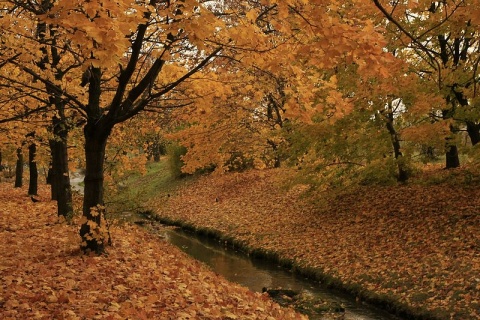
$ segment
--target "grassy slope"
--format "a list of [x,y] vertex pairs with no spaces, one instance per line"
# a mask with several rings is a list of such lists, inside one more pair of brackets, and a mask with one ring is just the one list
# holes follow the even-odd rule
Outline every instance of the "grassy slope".
[[[151,184],[167,182],[165,167],[158,166],[134,186],[141,189],[151,200],[149,204],[159,216],[225,237],[251,250],[270,254],[336,285],[341,285],[363,298],[383,303],[391,308],[426,319],[478,319],[480,315],[480,217],[478,211],[480,207],[480,189],[442,182],[434,185],[415,184],[403,186],[373,187],[356,187],[341,193],[317,195],[304,193],[305,186],[290,183],[290,189],[283,188],[286,181],[292,181],[291,172],[283,170],[257,171],[221,176],[207,176],[188,181],[185,185],[176,185],[175,191],[167,186],[150,188]],[[436,172],[433,178],[445,181]],[[160,170],[162,178],[155,173]]]

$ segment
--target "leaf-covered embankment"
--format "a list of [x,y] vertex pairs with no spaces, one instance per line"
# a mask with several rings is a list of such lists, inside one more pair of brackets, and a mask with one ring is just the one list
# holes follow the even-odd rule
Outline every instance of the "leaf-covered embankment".
[[[25,189],[13,189],[10,184],[0,184],[0,201],[2,208],[0,215],[0,319],[7,319],[300,319],[304,318],[290,309],[282,308],[267,297],[226,281],[166,242],[138,228],[127,225],[112,229],[113,246],[108,248],[108,254],[103,256],[90,256],[79,253],[78,226],[68,225],[57,220],[54,202],[48,201],[43,196],[41,202],[34,203],[27,197]],[[46,189],[42,187],[41,194],[47,194]]]
[[296,266],[331,277],[359,296],[383,303],[390,308],[424,319],[480,319],[480,214],[480,189],[476,188],[440,184],[431,186],[415,185],[380,187],[364,186],[333,196],[319,197],[314,205],[310,198],[303,197],[305,186],[297,185],[287,189],[281,187],[289,178],[283,170],[251,171],[245,173],[220,176],[206,176],[193,183],[189,183],[172,196],[160,196],[149,203],[159,216],[175,221],[181,221],[196,228],[218,230],[224,237],[233,238],[247,247],[278,253],[281,258],[293,261]]

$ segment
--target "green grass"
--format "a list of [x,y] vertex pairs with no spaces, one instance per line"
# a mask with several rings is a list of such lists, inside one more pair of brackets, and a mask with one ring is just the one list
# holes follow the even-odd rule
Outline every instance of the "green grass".
[[167,197],[170,195],[174,195],[180,186],[184,186],[196,179],[197,175],[190,175],[182,177],[177,177],[172,174],[168,158],[164,157],[158,162],[151,162],[147,164],[147,170],[146,174],[136,173],[131,174],[121,182],[121,187],[109,191],[106,201],[108,205],[111,218],[123,220],[132,220],[131,215],[136,221],[136,214],[141,212],[148,211],[147,201],[160,197]]
[[122,186],[115,190],[110,190],[107,200],[109,207],[110,216],[115,219],[116,218],[129,220],[128,216],[147,210],[147,204],[150,199],[165,196],[169,194],[173,195],[179,186],[186,184],[192,177],[180,178],[175,178],[171,173],[167,158],[163,158],[160,162],[152,162],[147,165],[147,171],[145,174],[135,173],[128,176],[122,182]]

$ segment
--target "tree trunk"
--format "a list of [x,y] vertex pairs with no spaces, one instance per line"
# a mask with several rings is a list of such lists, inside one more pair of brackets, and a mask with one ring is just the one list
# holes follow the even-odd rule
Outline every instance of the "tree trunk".
[[402,160],[403,155],[401,151],[401,147],[400,140],[399,136],[394,126],[394,115],[393,111],[392,106],[389,105],[388,113],[385,115],[386,123],[386,127],[390,135],[392,145],[394,152],[394,156],[396,160],[398,172],[397,179],[398,182],[405,182],[409,179],[408,171],[406,170],[404,162]]
[[23,156],[22,149],[23,148],[19,147],[16,152],[17,152],[17,158],[15,176],[15,183],[14,187],[17,188],[19,188],[23,186]]
[[87,124],[84,129],[85,139],[85,150],[86,166],[84,182],[83,216],[87,219],[80,229],[80,235],[82,239],[82,244],[81,246],[84,251],[92,251],[98,253],[103,252],[106,244],[109,241],[108,232],[106,228],[104,216],[105,212],[104,205],[104,188],[103,184],[104,180],[104,165],[106,144],[110,130],[103,130],[98,126]]
[[160,162],[161,154],[161,144],[156,141],[155,141],[152,146],[153,158],[154,162]]
[[56,201],[58,197],[57,194],[57,189],[55,185],[54,173],[53,166],[53,155],[54,145],[53,147],[51,142],[50,141],[50,145],[52,161],[50,162],[48,171],[46,179],[46,182],[49,186],[50,184],[51,194],[51,200],[55,200]]
[[269,144],[272,148],[274,156],[274,161],[273,166],[274,168],[278,168],[281,166],[281,162],[280,157],[278,154],[278,146],[273,140],[267,139],[267,144]]
[[460,165],[459,157],[458,153],[458,149],[456,145],[452,145],[448,146],[447,144],[446,161],[446,169],[450,169],[459,167]]
[[36,159],[35,160],[36,154],[36,145],[33,141],[33,143],[31,143],[28,149],[29,149],[29,185],[28,194],[31,195],[37,195],[38,193],[38,173]]
[[59,162],[59,160],[57,156],[57,147],[55,139],[54,138],[49,140],[51,159],[50,165],[47,178],[47,182],[50,184],[51,192],[51,199],[55,201],[59,200],[58,199],[58,180],[56,176],[58,173],[57,174],[58,169],[55,169],[60,167]]
[[474,146],[478,143],[480,142],[480,124],[475,123],[470,121],[466,121],[467,131],[468,134],[472,144]]
[[71,217],[73,213],[72,198],[72,194],[69,176],[67,144],[68,132],[63,121],[55,117],[53,120],[53,130],[54,138],[50,140],[50,144],[52,160],[51,182],[52,194],[52,199],[57,200],[57,212],[58,216],[63,216],[67,218]]

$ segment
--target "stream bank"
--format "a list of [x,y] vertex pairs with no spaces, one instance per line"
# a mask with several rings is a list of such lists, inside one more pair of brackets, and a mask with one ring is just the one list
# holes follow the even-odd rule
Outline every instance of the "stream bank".
[[476,213],[480,204],[480,189],[442,184],[434,185],[356,186],[341,192],[320,195],[307,192],[308,187],[294,182],[284,186],[289,174],[282,168],[277,170],[252,171],[235,174],[202,176],[166,193],[159,192],[146,203],[147,207],[166,220],[179,221],[186,227],[192,227],[203,233],[219,236],[256,254],[270,257],[332,286],[342,288],[363,300],[383,307],[410,319],[440,319],[463,320],[480,318],[480,246],[480,215]]
[[[401,320],[401,318],[354,299],[343,292],[329,288],[323,284],[304,277],[301,273],[293,271],[279,265],[277,261],[258,256],[249,255],[238,247],[234,247],[232,242],[221,240],[217,237],[212,237],[205,234],[201,235],[185,229],[162,227],[166,224],[157,223],[149,224],[136,222],[148,226],[151,232],[160,234],[170,243],[176,246],[194,258],[208,265],[214,271],[230,281],[243,285],[256,292],[267,292],[270,297],[281,305],[295,308],[299,312],[306,314],[313,320],[331,320],[335,319],[342,320]],[[144,218],[158,222],[161,220],[147,213]]]
[[[421,181],[403,185],[381,186],[375,185],[357,186],[326,192],[311,192],[308,185],[299,182],[297,172],[284,168],[218,175],[197,176],[175,181],[169,174],[165,162],[149,166],[147,175],[131,178],[121,197],[135,196],[140,210],[151,210],[160,216],[172,221],[181,221],[207,234],[220,233],[221,237],[252,249],[261,248],[264,254],[293,262],[310,274],[322,273],[335,284],[345,287],[363,300],[388,304],[411,319],[480,320],[480,258],[480,187],[448,183],[436,179],[434,184]],[[446,174],[442,171],[436,175]]]

